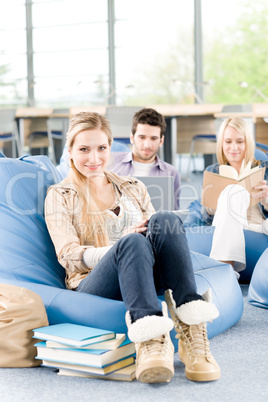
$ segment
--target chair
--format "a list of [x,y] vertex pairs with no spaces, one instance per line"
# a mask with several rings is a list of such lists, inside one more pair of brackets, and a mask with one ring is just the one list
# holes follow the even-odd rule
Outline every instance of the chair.
[[112,143],[111,152],[128,152],[130,151],[130,147],[124,142],[115,140]]
[[114,139],[129,144],[130,142],[130,137],[132,122],[134,114],[144,107],[120,106],[108,106],[106,110],[106,114],[105,115],[109,122],[110,122],[113,135]]
[[[190,155],[189,159],[187,172],[186,179],[189,179],[191,168],[191,163],[193,159],[194,167],[194,171],[196,171],[194,155],[195,151],[195,146],[197,142],[201,142],[216,143],[217,140],[216,135],[217,134],[201,134],[199,135],[195,135],[192,139],[190,147]],[[215,152],[213,153],[216,153],[216,145],[215,148]]]
[[53,109],[53,115],[47,119],[47,132],[49,143],[49,150],[50,158],[56,166],[57,161],[56,152],[55,141],[61,141],[60,152],[61,156],[65,143],[65,137],[68,130],[69,117],[66,117],[70,114],[68,109]]
[[268,145],[257,142],[256,143],[256,147],[260,148],[265,152],[266,152],[267,155],[268,151]]
[[12,144],[12,157],[15,158],[22,155],[22,152],[19,137],[17,124],[15,119],[16,111],[15,109],[2,109],[4,110],[0,110],[0,143],[11,142]]
[[[256,142],[256,146],[257,148],[255,150],[255,159],[263,161],[268,160],[268,145],[263,144]],[[260,148],[262,149],[257,149]]]
[[[47,118],[46,123],[47,131],[36,131],[32,132],[29,138],[30,143],[29,144],[31,149],[35,143],[38,147],[39,143],[41,149],[40,154],[45,154],[47,153],[46,149],[48,149],[48,153],[52,162],[56,165],[62,153],[64,147],[65,141],[65,135],[68,130],[69,116],[69,109],[54,109],[51,116]],[[56,153],[56,143],[60,141],[61,142],[59,151]],[[55,155],[59,153],[59,156]]]
[[254,306],[268,309],[268,274],[267,276],[268,270],[268,249],[267,247],[261,256],[258,261],[253,272],[248,291],[248,301]]
[[[201,212],[201,205],[200,200],[195,200],[187,207],[190,211],[183,224],[185,229],[188,243],[190,250],[204,255],[209,256],[211,250],[214,228],[209,222],[204,221]],[[254,269],[261,255],[268,247],[268,236],[263,233],[259,233],[244,229],[246,253],[246,269],[239,274],[241,274],[239,282],[242,283],[249,283]]]
[[[189,246],[191,250],[206,255],[210,254],[214,229],[211,225],[211,220],[205,221],[201,213],[201,200],[198,199],[190,203],[188,207],[189,213],[183,223],[184,225]],[[263,233],[259,233],[248,230],[244,230],[246,249],[246,270],[241,272],[240,283],[249,283],[255,266],[258,260],[266,248],[268,248],[268,236]],[[268,159],[267,155],[262,151],[256,148],[255,153],[255,158],[262,161]],[[264,146],[268,151],[268,146],[258,143],[255,144],[260,147]]]
[[[65,271],[59,264],[56,257],[55,250],[48,233],[43,213],[44,199],[48,188],[61,179],[53,163],[45,156],[26,156],[20,159],[11,159],[0,156],[0,239],[0,282],[26,288],[33,291],[41,296],[46,309],[50,325],[67,322],[111,330],[120,333],[126,333],[125,315],[126,311],[123,302],[65,289]],[[234,325],[241,317],[243,309],[243,300],[240,288],[231,267],[223,264],[203,255],[196,253],[191,253],[198,293],[202,294],[207,288],[211,288],[214,302],[220,313],[219,317],[208,325],[208,335],[210,339]],[[175,330],[170,333],[175,343]],[[179,343],[176,339],[176,348]]]

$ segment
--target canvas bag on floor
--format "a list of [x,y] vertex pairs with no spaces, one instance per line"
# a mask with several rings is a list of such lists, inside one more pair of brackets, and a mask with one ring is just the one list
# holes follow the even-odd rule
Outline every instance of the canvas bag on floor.
[[48,325],[48,321],[45,308],[41,298],[39,295],[25,288],[15,286],[6,284],[0,284],[0,367],[31,367],[40,365],[41,361],[35,359],[36,353],[36,349],[33,345],[38,341],[32,338],[33,334],[32,329]]

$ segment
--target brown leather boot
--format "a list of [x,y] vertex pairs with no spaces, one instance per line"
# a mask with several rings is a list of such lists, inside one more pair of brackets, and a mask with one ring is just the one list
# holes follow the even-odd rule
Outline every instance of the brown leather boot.
[[203,295],[204,301],[200,300],[186,303],[178,308],[177,309],[171,291],[168,289],[165,293],[165,297],[177,334],[176,336],[179,340],[179,356],[181,361],[185,366],[185,374],[188,379],[194,381],[212,381],[220,378],[220,369],[216,361],[209,350],[209,342],[207,336],[206,321],[210,321],[218,316],[218,309],[210,301],[211,297],[209,291]]
[[132,323],[129,311],[126,315],[126,321],[128,328],[128,335],[130,340],[135,342],[136,352],[136,377],[138,381],[146,383],[155,383],[170,382],[174,374],[174,347],[170,337],[169,332],[173,327],[173,323],[168,316],[166,303],[163,303],[163,316],[146,316]]

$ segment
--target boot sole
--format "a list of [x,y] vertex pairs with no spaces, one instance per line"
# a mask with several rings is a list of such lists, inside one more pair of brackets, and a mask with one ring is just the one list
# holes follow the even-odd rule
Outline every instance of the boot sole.
[[221,375],[220,370],[213,372],[193,372],[186,369],[185,370],[186,378],[192,381],[200,382],[204,382],[215,381],[219,379]]
[[151,362],[150,366],[147,369],[145,364],[141,369],[142,370],[136,370],[136,377],[139,382],[148,383],[159,383],[170,382],[174,375],[174,370],[173,366],[172,369],[166,365],[161,362],[158,364],[155,362],[153,367]]

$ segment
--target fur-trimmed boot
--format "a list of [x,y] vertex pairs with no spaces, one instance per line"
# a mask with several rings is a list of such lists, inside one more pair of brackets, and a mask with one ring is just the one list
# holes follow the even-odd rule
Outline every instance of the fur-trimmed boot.
[[206,321],[211,321],[218,317],[219,313],[215,305],[211,303],[211,291],[210,289],[202,296],[204,300],[192,301],[184,304],[177,308],[171,290],[165,291],[165,297],[177,334],[176,336],[179,340],[179,356],[181,361],[185,366],[185,374],[188,379],[194,381],[212,381],[220,378],[220,368],[210,352],[209,347],[209,343],[207,335]]
[[126,314],[126,321],[128,328],[128,336],[131,341],[135,342],[136,354],[136,377],[138,381],[146,383],[155,383],[170,382],[174,374],[174,347],[169,334],[173,327],[174,326],[172,321],[168,316],[167,305],[163,301],[162,306],[163,316],[146,316],[132,323],[129,311]]

